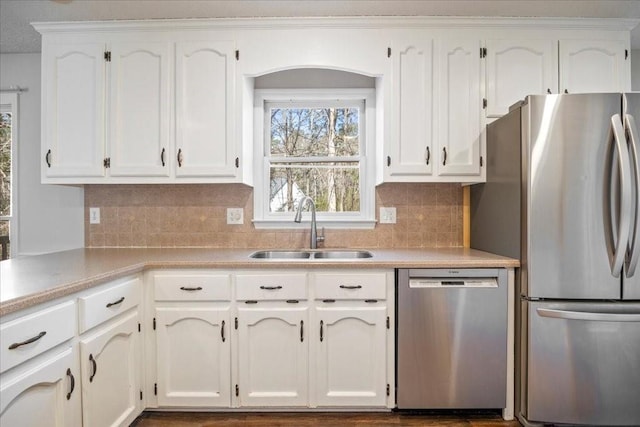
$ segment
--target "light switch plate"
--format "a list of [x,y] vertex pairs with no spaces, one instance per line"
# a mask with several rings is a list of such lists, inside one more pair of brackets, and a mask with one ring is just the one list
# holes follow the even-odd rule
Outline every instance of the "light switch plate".
[[100,224],[100,208],[95,207],[91,207],[89,210],[89,220],[90,224]]
[[227,208],[227,224],[231,224],[235,225],[239,224],[243,224],[243,208]]
[[394,207],[380,207],[380,213],[379,217],[380,219],[380,223],[385,224],[395,224],[396,222],[396,208]]

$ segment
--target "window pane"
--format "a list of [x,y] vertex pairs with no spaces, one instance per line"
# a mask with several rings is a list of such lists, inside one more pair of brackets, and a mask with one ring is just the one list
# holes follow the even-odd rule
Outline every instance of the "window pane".
[[271,146],[270,151],[272,156],[303,157],[326,156],[355,156],[359,154],[359,122],[360,112],[358,108],[271,108],[270,113],[271,121],[270,126]]
[[270,212],[294,212],[300,199],[305,196],[310,196],[315,202],[317,212],[360,212],[360,171],[358,162],[335,163],[327,162],[328,163],[286,164],[272,164],[270,170]]
[[9,242],[9,221],[0,221],[0,260],[8,259],[10,251]]
[[11,216],[11,113],[2,112],[4,113],[0,113],[0,216]]

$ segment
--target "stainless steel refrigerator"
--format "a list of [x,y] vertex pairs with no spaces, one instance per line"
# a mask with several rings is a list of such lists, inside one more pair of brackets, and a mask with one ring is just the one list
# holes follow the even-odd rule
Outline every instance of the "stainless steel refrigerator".
[[640,172],[638,154],[640,139],[634,117],[640,121],[640,93],[531,96],[487,127],[487,182],[471,188],[471,247],[521,259],[521,266],[516,276],[518,300],[516,304],[516,411],[523,424],[556,423],[599,425],[640,425],[640,269],[637,264],[640,253]]

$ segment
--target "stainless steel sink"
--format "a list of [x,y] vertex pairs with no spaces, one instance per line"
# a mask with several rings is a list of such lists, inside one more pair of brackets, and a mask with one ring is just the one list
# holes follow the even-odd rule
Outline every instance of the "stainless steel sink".
[[348,251],[328,250],[323,251],[313,252],[313,257],[316,259],[357,259],[370,258],[373,256],[371,252],[358,250],[359,251]]
[[307,259],[311,257],[311,253],[306,251],[284,251],[269,250],[265,251],[258,251],[251,254],[249,258],[262,259]]
[[249,258],[260,259],[287,260],[294,260],[298,259],[305,260],[318,259],[347,260],[371,258],[374,256],[371,252],[362,250],[324,250],[316,251],[298,250],[294,251],[280,250],[266,250],[262,251],[257,251],[251,254]]

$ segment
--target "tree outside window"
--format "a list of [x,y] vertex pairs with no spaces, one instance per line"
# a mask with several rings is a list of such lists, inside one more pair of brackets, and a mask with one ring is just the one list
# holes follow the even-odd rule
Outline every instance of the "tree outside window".
[[12,162],[16,160],[14,158],[15,149],[13,140],[15,132],[13,125],[15,118],[15,107],[17,98],[15,94],[8,95],[3,93],[0,104],[0,259],[6,259],[9,255],[9,248],[10,236],[12,231],[12,221],[15,215],[14,208],[15,200],[13,193],[15,172],[12,167]]

